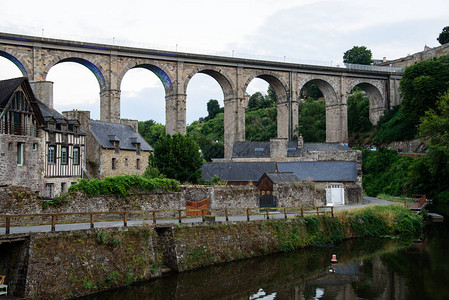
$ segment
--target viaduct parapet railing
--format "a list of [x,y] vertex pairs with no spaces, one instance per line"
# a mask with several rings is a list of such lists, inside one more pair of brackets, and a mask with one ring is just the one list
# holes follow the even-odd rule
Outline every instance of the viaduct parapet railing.
[[[301,207],[254,208],[222,208],[162,210],[128,211],[97,212],[58,213],[36,214],[0,215],[0,220],[4,220],[4,224],[0,226],[5,228],[5,235],[11,234],[11,227],[19,227],[26,228],[30,226],[34,226],[51,225],[51,231],[56,231],[56,225],[89,223],[91,229],[95,228],[95,223],[108,222],[122,222],[124,227],[128,226],[129,222],[134,221],[149,221],[154,224],[163,223],[184,223],[196,223],[210,221],[216,221],[216,218],[220,217],[225,221],[251,221],[259,219],[277,219],[293,217],[303,217],[307,215],[327,215],[334,216],[333,206],[321,206],[311,210],[306,210]],[[200,214],[196,218],[189,216],[191,212],[196,212]],[[211,215],[212,211],[216,215]],[[12,224],[14,220],[16,224]]]

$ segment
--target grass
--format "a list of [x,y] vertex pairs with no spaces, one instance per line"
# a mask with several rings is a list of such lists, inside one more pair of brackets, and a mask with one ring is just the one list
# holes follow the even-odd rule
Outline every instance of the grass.
[[393,196],[385,194],[379,194],[375,197],[383,200],[392,201],[390,202],[404,203],[404,199],[407,203],[411,203],[412,201],[412,199],[408,198],[405,196],[404,195],[400,196]]

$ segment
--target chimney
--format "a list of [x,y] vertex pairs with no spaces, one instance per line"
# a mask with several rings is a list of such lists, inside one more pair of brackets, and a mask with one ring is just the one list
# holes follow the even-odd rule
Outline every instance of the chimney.
[[47,106],[50,108],[53,108],[53,82],[49,81],[33,81],[35,82],[30,82],[30,85],[36,98],[41,101]]
[[135,132],[138,132],[138,120],[121,119],[120,122],[122,124],[131,126]]
[[301,149],[304,147],[304,141],[302,135],[300,135],[298,139],[298,148]]
[[287,157],[288,139],[286,138],[274,138],[270,139],[270,157],[272,161],[285,161]]
[[71,111],[63,111],[62,113],[65,118],[69,120],[76,120],[80,123],[80,127],[83,131],[88,132],[90,131],[89,127],[90,121],[90,111],[85,111],[75,110],[75,109]]

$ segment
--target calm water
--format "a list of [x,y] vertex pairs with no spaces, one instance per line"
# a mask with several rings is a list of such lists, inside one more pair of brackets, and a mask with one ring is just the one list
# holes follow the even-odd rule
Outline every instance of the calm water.
[[[169,275],[160,279],[129,287],[85,298],[91,300],[172,299],[449,299],[449,228],[447,224],[439,223],[431,226],[423,239],[409,246],[411,241],[382,239],[361,239],[346,241],[332,248],[311,248],[290,253],[274,255],[210,267],[195,271]],[[332,254],[337,254],[338,263],[333,267],[330,262]]]

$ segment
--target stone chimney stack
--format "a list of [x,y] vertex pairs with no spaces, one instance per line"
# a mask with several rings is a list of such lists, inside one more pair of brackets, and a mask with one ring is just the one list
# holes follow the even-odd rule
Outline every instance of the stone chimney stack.
[[131,126],[135,132],[138,132],[138,120],[131,120],[125,119],[121,119],[120,122],[122,124]]
[[287,156],[288,140],[287,138],[274,138],[270,139],[270,157],[272,161],[286,161]]
[[85,111],[75,110],[75,109],[71,111],[66,111],[62,112],[63,116],[69,120],[78,120],[79,123],[80,121],[80,127],[83,131],[87,132],[91,131],[89,130],[90,120],[90,111]]
[[35,82],[30,82],[30,85],[36,98],[42,102],[47,106],[50,108],[53,108],[53,82],[49,81],[33,81]]

